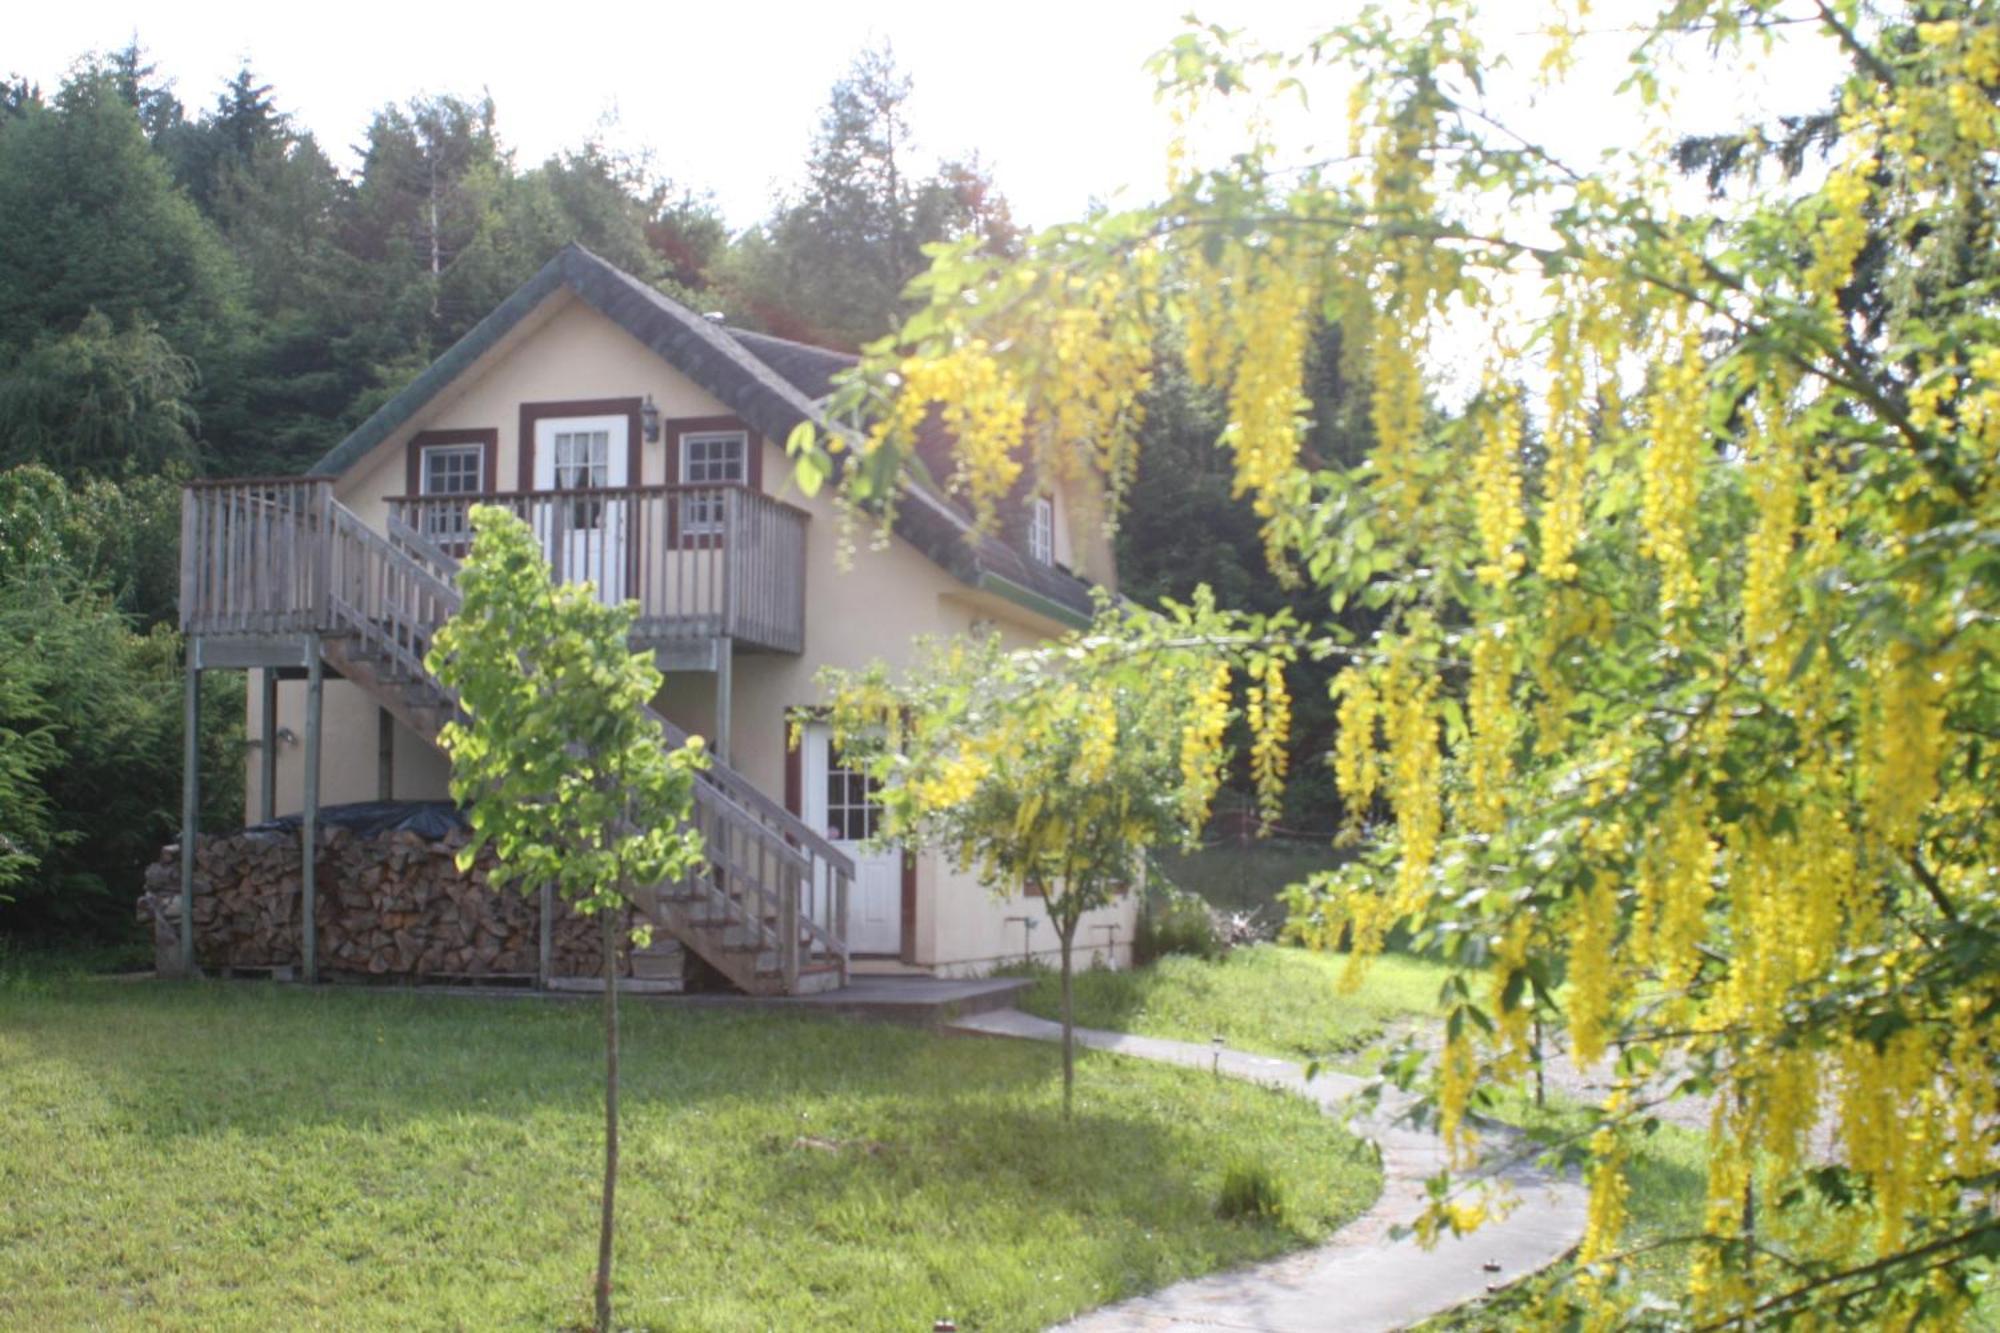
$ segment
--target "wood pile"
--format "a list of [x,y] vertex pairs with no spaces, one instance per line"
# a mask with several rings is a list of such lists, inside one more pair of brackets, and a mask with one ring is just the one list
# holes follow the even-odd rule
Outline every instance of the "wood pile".
[[[462,832],[440,840],[406,830],[364,837],[337,826],[320,828],[316,861],[318,949],[321,970],[399,979],[535,977],[539,962],[539,896],[492,888],[486,879],[493,860],[488,852],[467,872],[457,869],[456,854],[469,838]],[[301,844],[297,832],[247,831],[196,839],[193,910],[195,954],[203,969],[285,969],[301,964]],[[178,960],[180,889],[179,846],[173,843],[146,869],[138,916],[153,923],[157,955]],[[551,923],[553,976],[602,977],[601,926],[557,901]],[[647,959],[649,975],[661,975],[662,954],[678,954],[663,937]],[[621,956],[619,974],[632,975],[632,960]]]

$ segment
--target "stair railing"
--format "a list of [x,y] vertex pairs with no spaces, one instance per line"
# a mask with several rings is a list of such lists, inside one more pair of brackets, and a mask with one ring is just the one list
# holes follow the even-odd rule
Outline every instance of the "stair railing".
[[436,631],[462,604],[455,588],[437,577],[336,501],[331,503],[331,550],[328,605],[335,627],[356,634],[366,646],[390,661],[407,681],[430,683],[443,698],[449,696],[430,674],[424,660]]
[[[753,928],[757,941],[776,946],[787,990],[795,989],[800,971],[814,967],[835,967],[845,981],[849,958],[845,931],[854,869],[852,860],[734,769],[714,758],[697,780],[695,822],[709,846],[716,890]],[[448,585],[459,569],[459,560],[417,527],[392,512],[386,544],[429,576],[428,590]],[[685,744],[690,734],[654,709],[647,709],[672,747]],[[445,614],[457,608],[456,591]]]

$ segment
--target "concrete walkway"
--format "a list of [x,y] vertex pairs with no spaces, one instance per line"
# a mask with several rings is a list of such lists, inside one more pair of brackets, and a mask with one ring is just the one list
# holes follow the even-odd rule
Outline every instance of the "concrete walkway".
[[[1427,1251],[1412,1238],[1394,1239],[1391,1228],[1412,1222],[1425,1207],[1424,1181],[1446,1163],[1442,1140],[1397,1120],[1410,1101],[1390,1091],[1372,1113],[1353,1117],[1351,1128],[1380,1147],[1383,1170],[1383,1193],[1369,1210],[1315,1250],[1171,1285],[1151,1294],[1105,1306],[1061,1326],[1064,1333],[1159,1333],[1166,1330],[1254,1330],[1260,1333],[1323,1333],[1401,1328],[1464,1303],[1548,1266],[1577,1243],[1584,1227],[1586,1196],[1581,1186],[1511,1158],[1511,1143],[1490,1130],[1484,1135],[1493,1177],[1512,1190],[1518,1206],[1464,1239],[1444,1238]],[[1307,1082],[1301,1068],[1287,1061],[1224,1049],[1218,1057],[1222,1074],[1295,1091],[1337,1115],[1364,1085],[1364,1079],[1324,1072]],[[1204,1070],[1219,1062],[1215,1050],[1198,1044],[1078,1028],[1079,1046]],[[1059,1042],[1061,1025],[1011,1010],[972,1015],[948,1026],[953,1031]]]

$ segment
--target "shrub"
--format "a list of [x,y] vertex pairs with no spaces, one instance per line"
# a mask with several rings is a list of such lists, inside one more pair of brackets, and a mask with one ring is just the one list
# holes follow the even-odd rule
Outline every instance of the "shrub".
[[1277,1222],[1283,1214],[1283,1193],[1278,1179],[1265,1163],[1239,1160],[1226,1167],[1221,1184],[1216,1207],[1217,1215],[1226,1220],[1248,1220],[1256,1222]]
[[1223,932],[1214,912],[1201,897],[1169,885],[1149,891],[1137,928],[1135,943],[1136,962],[1145,963],[1170,954],[1186,954],[1213,961],[1227,952]]

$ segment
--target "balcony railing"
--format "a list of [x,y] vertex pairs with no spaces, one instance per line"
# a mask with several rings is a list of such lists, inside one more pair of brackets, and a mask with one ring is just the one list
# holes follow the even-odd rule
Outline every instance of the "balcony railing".
[[[462,555],[469,538],[466,516],[472,504],[496,503],[520,515],[536,531],[558,579],[593,582],[606,601],[636,600],[635,647],[727,638],[750,647],[797,653],[804,643],[806,513],[748,488],[733,485],[633,487],[441,497],[401,497],[390,500],[391,516],[448,554]],[[181,624],[185,630],[207,634],[295,633],[328,630],[334,503],[329,479],[291,478],[204,481],[186,487],[183,510]]]
[[183,630],[209,634],[272,634],[310,632],[327,628],[327,594],[330,571],[332,485],[327,479],[291,477],[200,482],[185,487],[182,513],[180,622]]
[[605,601],[637,601],[634,641],[651,645],[725,637],[755,647],[795,653],[803,649],[806,513],[741,485],[671,485],[446,496],[396,497],[390,501],[392,515],[449,553],[462,552],[469,539],[467,514],[475,503],[510,508],[537,532],[557,579],[593,583]]

